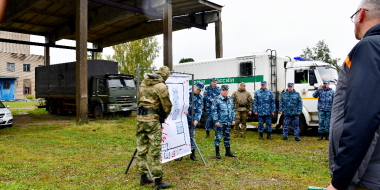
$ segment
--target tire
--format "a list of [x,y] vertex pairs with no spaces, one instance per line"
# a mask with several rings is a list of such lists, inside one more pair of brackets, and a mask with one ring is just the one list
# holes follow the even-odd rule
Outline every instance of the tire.
[[[303,115],[300,115],[299,118],[299,127],[300,131],[299,135],[301,136],[303,133],[307,128],[306,122]],[[294,132],[293,125],[291,122],[289,129],[288,135],[294,135]]]
[[93,116],[97,119],[101,119],[103,118],[103,114],[101,106],[98,104],[94,107],[93,112]]
[[56,105],[55,106],[54,101],[49,101],[48,104],[48,110],[49,114],[53,115],[56,114],[56,107],[55,109]]
[[63,107],[62,102],[58,101],[60,102],[57,102],[56,107],[56,112],[58,116],[61,116],[66,114],[66,112],[67,111],[63,110]]
[[8,127],[12,127],[14,125],[11,124],[9,125],[6,126]]
[[127,112],[123,112],[123,116],[125,117],[129,117],[132,113],[132,111],[125,111]]

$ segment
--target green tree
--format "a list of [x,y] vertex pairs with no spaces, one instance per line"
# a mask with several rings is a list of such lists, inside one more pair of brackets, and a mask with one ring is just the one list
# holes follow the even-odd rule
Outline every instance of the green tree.
[[179,63],[193,62],[194,62],[194,59],[190,58],[182,58]]
[[340,68],[340,66],[338,62],[340,61],[340,58],[332,59],[331,56],[331,52],[328,46],[325,42],[326,41],[322,40],[317,42],[316,46],[312,48],[306,47],[306,49],[303,49],[303,54],[301,54],[301,57],[303,57],[307,59],[319,60],[330,64],[336,68],[339,74]]
[[[106,56],[107,60],[118,62],[118,69],[120,73],[132,75],[137,78],[137,68],[152,69],[157,69],[153,64],[154,59],[158,57],[160,48],[159,44],[156,37],[149,37],[146,38],[130,42],[120,44],[111,46],[115,53],[110,56]],[[150,71],[146,71],[142,70],[140,73],[140,78],[142,79],[145,73],[151,73]]]

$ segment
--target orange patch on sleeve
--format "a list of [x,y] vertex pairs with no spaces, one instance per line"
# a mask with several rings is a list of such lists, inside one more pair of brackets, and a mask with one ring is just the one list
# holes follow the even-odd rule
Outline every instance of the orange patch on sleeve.
[[351,65],[351,62],[348,56],[347,57],[345,61],[346,64],[349,69]]

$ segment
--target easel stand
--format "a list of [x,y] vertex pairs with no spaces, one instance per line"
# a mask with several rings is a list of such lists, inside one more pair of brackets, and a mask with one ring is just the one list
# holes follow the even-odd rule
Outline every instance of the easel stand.
[[[134,159],[134,158],[138,157],[136,155],[137,151],[137,148],[136,148],[132,157],[125,172],[125,174],[127,174]],[[149,168],[148,164],[146,162],[147,170],[148,168],[148,173],[151,179],[153,179],[153,177]]]

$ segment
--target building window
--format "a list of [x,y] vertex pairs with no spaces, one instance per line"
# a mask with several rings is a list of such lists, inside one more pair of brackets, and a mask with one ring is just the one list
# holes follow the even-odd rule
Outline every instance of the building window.
[[30,72],[30,64],[23,64],[23,71],[26,72]]
[[25,95],[29,95],[30,93],[30,87],[25,87],[25,93],[24,91]]
[[4,80],[3,83],[3,89],[10,89],[11,83],[11,81],[9,80]]
[[7,63],[7,70],[10,71],[15,71],[15,63]]

